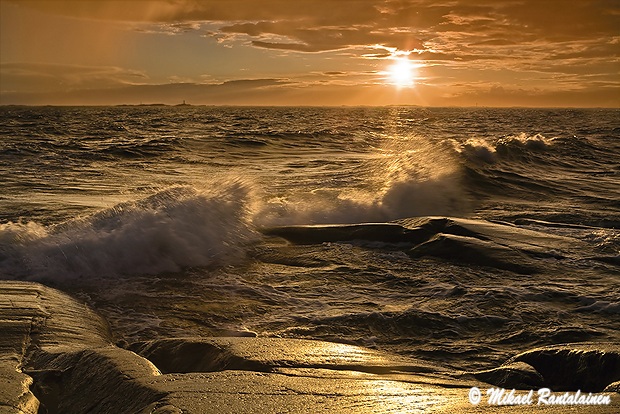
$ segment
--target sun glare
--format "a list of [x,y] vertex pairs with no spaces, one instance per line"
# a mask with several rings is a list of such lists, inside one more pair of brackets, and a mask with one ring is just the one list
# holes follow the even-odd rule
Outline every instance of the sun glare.
[[400,58],[388,68],[388,72],[391,83],[398,87],[410,87],[414,85],[416,78],[416,67],[406,58]]

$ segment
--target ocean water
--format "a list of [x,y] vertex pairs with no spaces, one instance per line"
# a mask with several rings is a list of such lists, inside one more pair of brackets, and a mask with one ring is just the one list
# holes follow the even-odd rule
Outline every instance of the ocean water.
[[105,315],[116,338],[125,342],[167,337],[241,335],[319,339],[360,345],[423,359],[451,370],[491,369],[517,353],[537,346],[573,342],[620,342],[620,110],[603,109],[386,108],[302,108],[158,106],[82,107],[20,107],[0,106],[0,278],[38,281],[71,293]]

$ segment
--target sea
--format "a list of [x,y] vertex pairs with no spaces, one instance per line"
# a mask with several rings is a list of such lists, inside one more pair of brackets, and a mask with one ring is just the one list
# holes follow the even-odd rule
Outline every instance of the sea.
[[370,107],[235,107],[142,105],[98,107],[0,106],[0,279],[37,281],[69,293],[105,316],[119,344],[160,338],[204,336],[248,336],[313,339],[358,345],[423,360],[449,370],[470,371],[494,368],[516,354],[538,346],[580,342],[620,342],[620,109],[585,109]]

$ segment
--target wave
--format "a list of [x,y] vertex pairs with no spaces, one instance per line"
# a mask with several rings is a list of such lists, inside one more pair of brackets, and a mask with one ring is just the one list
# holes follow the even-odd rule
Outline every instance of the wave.
[[336,332],[344,327],[363,329],[367,329],[376,334],[410,337],[414,334],[418,337],[424,337],[430,335],[444,335],[448,337],[454,337],[482,330],[486,332],[499,329],[508,323],[510,319],[495,315],[476,315],[450,314],[434,311],[420,309],[416,306],[400,312],[372,312],[345,314],[331,317],[316,318],[312,320],[303,320],[321,328],[332,327]]
[[[160,138],[132,140],[122,143],[105,143],[95,150],[94,155],[98,153],[104,156],[108,155],[113,157],[124,158],[140,158],[153,157],[165,155],[169,155],[170,152],[175,150],[180,140],[173,137],[158,137]],[[93,155],[92,149],[90,154]]]
[[37,142],[19,142],[0,149],[0,157],[20,157],[28,160],[34,156],[57,159],[59,157],[66,157],[70,159],[106,160],[163,157],[178,149],[180,140],[174,137],[152,137],[128,138],[120,142],[114,139],[108,138],[87,139],[81,140],[57,138],[50,140],[41,139]]
[[[296,326],[288,327],[276,332],[277,336],[327,340],[374,347],[376,343],[405,345],[410,355],[412,349],[419,349],[415,352],[427,359],[438,359],[443,364],[452,359],[456,362],[462,359],[464,354],[470,352],[466,347],[449,345],[444,347],[441,343],[450,343],[470,340],[473,338],[501,336],[511,322],[508,318],[497,315],[483,314],[474,315],[457,312],[423,309],[418,305],[402,311],[378,311],[346,313],[334,316],[295,316]],[[425,344],[434,343],[425,349]],[[475,352],[481,352],[478,347]]]
[[521,157],[526,155],[533,151],[544,151],[554,144],[555,139],[546,137],[540,134],[528,135],[524,133],[519,133],[521,134],[504,137],[494,141],[488,139],[478,138],[470,138],[464,142],[452,141],[455,151],[464,156],[470,161],[475,162],[489,163],[491,164],[497,162],[499,158]]
[[336,190],[324,190],[301,195],[296,195],[286,199],[274,199],[265,204],[257,219],[257,224],[264,226],[302,224],[384,222],[412,216],[422,216],[434,214],[443,215],[457,214],[469,210],[469,198],[459,183],[460,178],[456,175],[448,175],[420,181],[415,180],[399,181],[376,193],[361,192],[350,194]]
[[328,182],[310,191],[300,191],[280,197],[270,197],[259,214],[258,224],[264,226],[304,224],[383,222],[407,217],[433,215],[461,215],[471,211],[471,200],[463,180],[462,168],[452,154],[421,137],[405,137],[386,141],[381,148],[376,148],[372,155],[353,167],[347,166],[342,167],[348,183],[355,181],[357,185],[335,186]]
[[187,186],[168,188],[142,200],[120,204],[87,217],[71,220],[56,226],[45,226],[32,222],[25,223],[15,222],[0,225],[0,272],[7,276],[20,279],[73,278],[130,274],[156,274],[166,272],[174,272],[186,267],[215,265],[234,262],[245,256],[243,245],[253,240],[254,234],[248,223],[249,187],[241,182],[234,181],[223,184],[220,190],[202,191]]
[[204,191],[188,186],[178,186],[162,190],[145,199],[123,203],[88,216],[70,220],[57,225],[47,226],[34,222],[11,222],[0,225],[0,272],[10,278],[40,280],[49,278],[62,279],[102,277],[132,274],[155,274],[178,271],[184,268],[235,262],[245,257],[247,247],[259,234],[254,228],[284,224],[381,222],[400,218],[440,212],[448,214],[464,208],[467,198],[460,185],[458,172],[437,162],[424,166],[428,171],[420,171],[421,160],[407,163],[403,159],[391,173],[384,174],[382,166],[373,166],[372,181],[368,183],[370,190],[355,194],[346,188],[333,188],[304,194],[297,189],[287,197],[278,199],[270,196],[265,187],[259,200],[255,188],[247,182],[235,180],[213,185],[214,190]]
[[[614,210],[618,205],[616,200],[608,196],[608,189],[616,187],[617,175],[614,171],[616,162],[607,146],[590,139],[573,136],[549,138],[541,134],[529,135],[522,133],[517,135],[500,138],[472,138],[461,142],[451,141],[453,151],[458,157],[463,169],[467,184],[474,198],[489,197],[509,198],[524,201],[563,199],[569,198],[580,201],[574,205],[589,210],[576,221],[586,223],[593,223],[587,216],[604,206]],[[571,208],[567,213],[574,218],[578,215],[578,208]],[[598,218],[594,223],[603,223]]]

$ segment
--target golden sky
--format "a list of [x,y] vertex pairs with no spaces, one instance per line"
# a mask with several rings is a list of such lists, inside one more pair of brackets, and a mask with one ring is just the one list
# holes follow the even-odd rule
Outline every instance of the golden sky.
[[430,106],[591,106],[620,107],[620,0],[283,0],[117,0],[0,0],[0,104],[102,104],[175,103],[253,105],[369,105],[408,104]]

